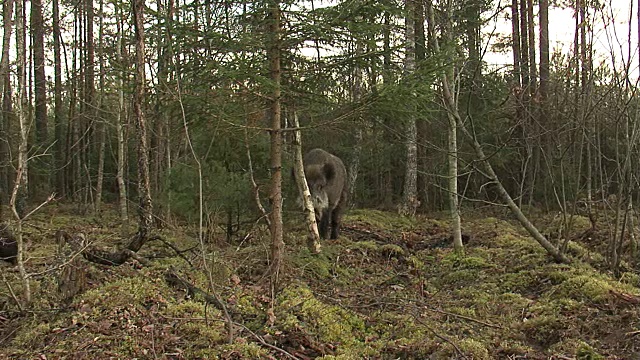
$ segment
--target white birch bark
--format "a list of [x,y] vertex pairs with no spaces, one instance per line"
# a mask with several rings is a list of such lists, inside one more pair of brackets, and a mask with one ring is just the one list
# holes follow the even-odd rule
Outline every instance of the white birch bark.
[[294,151],[295,158],[294,161],[294,176],[303,204],[303,210],[308,232],[308,246],[312,252],[319,253],[321,248],[318,226],[316,221],[315,212],[309,188],[305,177],[303,161],[301,133],[299,129],[299,121],[297,116],[297,112],[294,112],[294,126],[297,130],[294,131],[294,136],[292,144]]

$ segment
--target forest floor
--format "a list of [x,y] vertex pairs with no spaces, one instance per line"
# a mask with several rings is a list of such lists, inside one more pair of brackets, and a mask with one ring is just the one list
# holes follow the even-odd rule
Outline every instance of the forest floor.
[[[320,255],[308,252],[301,224],[287,226],[286,237],[287,251],[274,304],[268,278],[269,238],[263,226],[255,227],[230,243],[213,236],[205,262],[193,229],[170,225],[157,233],[183,251],[180,256],[162,241],[148,242],[138,254],[151,261],[143,265],[134,259],[118,267],[95,265],[82,260],[80,270],[86,281],[86,289],[66,303],[58,298],[55,231],[83,232],[87,239],[102,247],[118,247],[127,242],[115,214],[108,212],[100,217],[75,215],[64,207],[52,206],[36,215],[25,229],[30,244],[27,270],[31,275],[33,302],[29,311],[18,311],[13,295],[22,292],[16,269],[2,265],[3,282],[0,286],[0,358],[31,359],[214,359],[640,359],[640,276],[624,262],[620,276],[614,278],[609,272],[603,253],[610,233],[604,225],[591,232],[588,219],[576,217],[567,250],[573,261],[570,265],[557,263],[509,217],[464,216],[465,257],[452,253],[449,222],[435,216],[421,216],[412,220],[390,213],[371,210],[353,210],[346,216],[341,238],[324,242]],[[205,301],[205,294],[169,284],[166,274],[176,275],[223,301],[230,316]],[[550,235],[558,219],[540,215],[535,222]],[[292,225],[299,216],[291,212]]]

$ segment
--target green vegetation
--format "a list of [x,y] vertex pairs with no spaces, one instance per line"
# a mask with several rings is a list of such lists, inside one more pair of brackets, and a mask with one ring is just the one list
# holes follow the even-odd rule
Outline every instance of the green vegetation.
[[[29,253],[39,255],[28,263],[30,271],[43,273],[34,279],[35,313],[19,314],[5,285],[0,291],[5,300],[0,315],[7,319],[2,325],[4,353],[16,358],[32,358],[41,355],[58,358],[153,358],[178,354],[185,358],[252,359],[283,358],[282,351],[310,358],[337,359],[390,358],[452,358],[464,356],[470,359],[561,356],[578,359],[633,358],[630,345],[640,311],[635,303],[640,297],[637,274],[625,271],[618,280],[591,265],[597,253],[586,244],[575,242],[574,262],[570,265],[555,263],[511,222],[494,219],[465,218],[466,232],[472,237],[463,256],[455,254],[446,242],[449,229],[446,221],[434,219],[407,220],[385,212],[358,210],[346,218],[347,229],[338,241],[324,241],[322,254],[311,254],[304,244],[304,234],[290,232],[286,260],[277,297],[272,300],[265,277],[267,237],[256,233],[256,240],[240,247],[208,244],[208,264],[214,284],[213,291],[202,268],[198,248],[188,254],[194,269],[158,242],[149,243],[139,254],[148,257],[164,254],[146,267],[133,262],[118,267],[88,266],[89,288],[75,298],[67,310],[41,311],[57,307],[55,272],[42,271],[55,264],[51,238],[30,232],[35,244]],[[230,342],[225,314],[199,296],[169,285],[164,278],[169,266],[205,292],[215,291],[227,305],[234,323],[234,335]],[[56,224],[72,224],[103,246],[117,246],[116,229],[95,225],[95,219],[85,222],[57,209]],[[196,244],[184,229],[163,230],[163,235],[181,249]],[[19,288],[14,272],[5,275],[14,290]],[[33,220],[36,225],[48,218],[44,213]]]

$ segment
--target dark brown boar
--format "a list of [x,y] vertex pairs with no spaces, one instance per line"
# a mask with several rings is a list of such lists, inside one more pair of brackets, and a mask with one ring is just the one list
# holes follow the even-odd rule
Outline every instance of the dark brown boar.
[[329,234],[329,228],[331,228],[330,239],[337,239],[339,235],[339,230],[343,212],[347,204],[347,175],[345,167],[341,159],[322,149],[317,148],[308,152],[303,159],[305,175],[310,191],[321,238],[326,239]]
[[17,242],[15,238],[11,232],[6,224],[0,222],[0,259],[10,263],[16,266],[17,260]]

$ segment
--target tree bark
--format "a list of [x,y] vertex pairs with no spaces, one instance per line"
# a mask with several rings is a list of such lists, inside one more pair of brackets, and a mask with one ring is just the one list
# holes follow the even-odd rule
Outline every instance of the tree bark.
[[[405,178],[402,203],[399,209],[400,213],[407,216],[414,216],[419,204],[417,197],[417,129],[413,103],[413,99],[409,99],[410,108],[408,112],[408,117],[405,130],[406,159]],[[405,0],[405,47],[404,74],[405,78],[409,78],[414,73],[416,64],[415,63],[416,43],[415,34],[415,0]]]
[[294,133],[294,138],[292,144],[294,151],[294,175],[298,190],[302,200],[304,211],[304,215],[308,230],[308,243],[309,247],[312,252],[319,253],[321,249],[320,238],[310,191],[305,177],[302,150],[302,139],[301,132],[299,129],[299,122],[296,111],[294,113],[294,122],[293,126],[297,129]]
[[26,100],[26,52],[25,31],[24,8],[24,0],[18,0],[16,4],[16,52],[17,60],[18,86],[17,92],[18,96],[16,103],[19,126],[20,138],[18,149],[18,154],[16,176],[13,189],[11,193],[10,205],[16,225],[15,232],[17,243],[17,262],[20,275],[23,285],[23,298],[25,305],[29,305],[31,298],[30,283],[24,265],[24,254],[25,250],[23,238],[22,220],[26,212],[25,208],[27,189],[27,173],[28,169],[27,164],[27,146],[28,136],[27,127],[28,127],[25,110],[27,105]]
[[62,196],[66,196],[64,181],[64,167],[65,165],[63,152],[64,138],[63,108],[62,95],[62,72],[61,49],[61,36],[59,6],[59,0],[53,0],[53,19],[54,65],[54,104],[55,142],[53,146],[55,169],[55,188],[57,193]]
[[513,60],[513,81],[516,88],[522,86],[521,77],[521,62],[520,64],[521,54],[520,46],[521,42],[520,36],[519,13],[518,0],[512,0],[511,10],[512,30],[512,38]]
[[136,253],[139,250],[147,239],[153,223],[153,216],[152,201],[150,191],[150,181],[147,136],[147,129],[144,111],[145,101],[145,54],[144,31],[144,12],[145,4],[144,0],[133,0],[133,6],[136,52],[135,59],[135,85],[133,107],[136,124],[138,148],[138,171],[139,217],[138,232],[136,236],[136,241],[131,242],[128,248]]
[[[454,73],[454,67],[455,61],[448,65],[441,78],[443,100],[444,106],[447,111],[448,127],[448,151],[447,155],[448,165],[448,185],[450,218],[452,222],[452,231],[454,251],[460,254],[464,254],[464,248],[462,240],[461,223],[459,208],[458,183],[458,164],[457,127],[456,119],[460,117],[457,100],[455,98],[455,90],[452,85]],[[452,43],[452,11],[451,1],[447,1],[444,13],[446,20],[443,37],[448,43]],[[436,32],[431,24],[435,24],[434,13],[431,3],[426,5],[430,27],[430,32]],[[440,47],[437,35],[433,37],[431,43],[436,53],[440,53]]]
[[9,174],[10,165],[9,148],[9,138],[8,134],[9,122],[11,115],[11,89],[9,65],[10,45],[10,41],[13,28],[13,14],[14,0],[5,0],[3,3],[3,35],[2,56],[0,62],[0,97],[2,97],[2,112],[0,118],[0,220],[3,218],[2,207],[9,199],[5,197],[9,192],[10,185]]
[[[355,195],[354,197],[360,164],[360,156],[362,148],[363,132],[362,113],[360,109],[360,103],[362,96],[362,68],[358,64],[354,70],[353,85],[353,102],[357,108],[355,111],[355,133],[353,150],[348,173],[348,187],[349,191],[348,198],[351,203],[354,203]],[[361,42],[356,39],[358,42],[356,45],[356,52],[355,56],[358,57],[363,53],[363,46]]]
[[270,153],[271,175],[271,192],[270,196],[271,204],[270,222],[271,226],[270,230],[272,243],[271,248],[271,266],[270,270],[272,294],[274,297],[278,287],[279,275],[284,255],[282,208],[282,143],[281,120],[281,18],[280,5],[278,1],[273,0],[268,3],[268,21],[269,33],[267,37],[267,57],[269,62],[270,76],[273,89],[272,89],[269,109],[271,120],[270,136],[271,140]]
[[[127,197],[127,191],[124,179],[125,167],[125,130],[123,125],[124,103],[124,95],[123,78],[126,76],[124,68],[117,78],[118,90],[118,108],[116,116],[117,157],[116,181],[118,185],[118,204],[120,219],[126,229],[128,222]],[[116,9],[117,19],[116,18],[117,28],[117,54],[119,59],[123,59],[122,55],[123,45],[123,26],[122,13]]]
[[47,109],[46,88],[45,65],[44,42],[44,31],[42,9],[42,0],[31,0],[31,26],[33,53],[34,72],[35,80],[34,84],[35,88],[35,113],[36,135],[36,141],[39,146],[45,146],[48,134],[47,127]]
[[17,214],[21,219],[26,213],[26,206],[29,186],[28,179],[28,167],[27,163],[28,149],[28,125],[27,112],[29,105],[27,94],[27,58],[26,37],[25,4],[25,0],[18,0],[16,3],[16,48],[18,84],[16,105],[17,103],[17,115],[19,126],[19,139],[16,178],[13,189],[17,189],[16,198],[14,204]]
[[103,106],[105,86],[104,55],[103,49],[104,27],[103,11],[104,9],[104,0],[100,0],[99,5],[99,11],[100,15],[99,22],[98,52],[99,60],[99,93],[96,110],[99,114],[99,120],[97,121],[98,145],[98,163],[96,189],[95,209],[98,213],[101,211],[104,173],[105,153],[106,141],[106,116],[103,115]]

